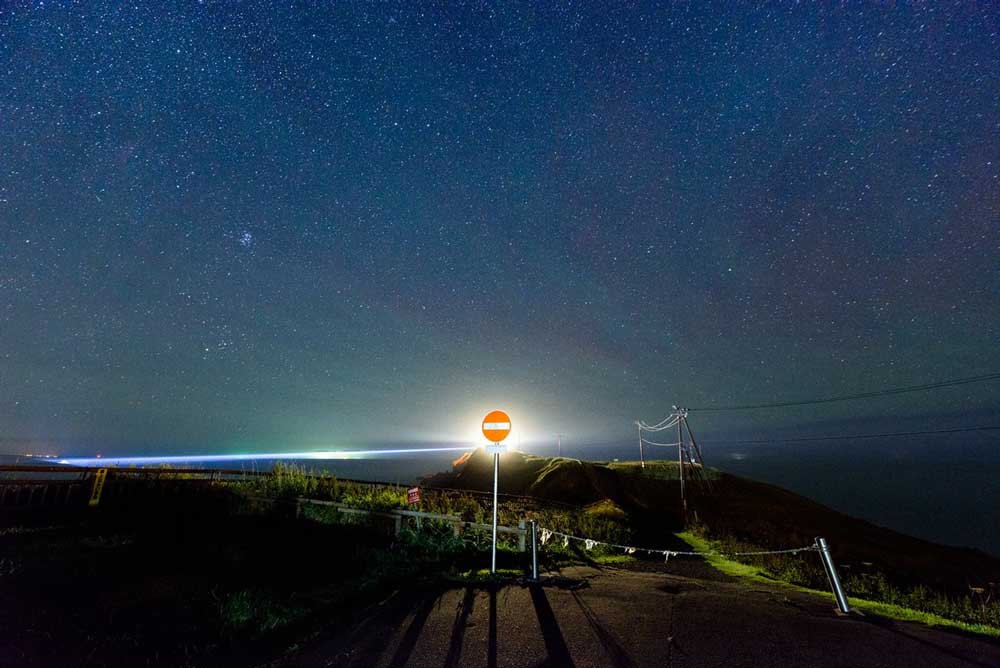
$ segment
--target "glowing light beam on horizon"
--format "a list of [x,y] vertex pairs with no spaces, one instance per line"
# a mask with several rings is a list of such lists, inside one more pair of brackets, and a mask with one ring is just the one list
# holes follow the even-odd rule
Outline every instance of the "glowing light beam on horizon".
[[127,457],[94,457],[60,458],[57,463],[73,466],[121,466],[150,464],[210,463],[261,460],[283,460],[287,459],[310,460],[338,460],[361,459],[381,455],[422,454],[426,453],[468,451],[476,448],[475,444],[466,446],[392,449],[311,451],[307,452],[206,455],[137,456]]

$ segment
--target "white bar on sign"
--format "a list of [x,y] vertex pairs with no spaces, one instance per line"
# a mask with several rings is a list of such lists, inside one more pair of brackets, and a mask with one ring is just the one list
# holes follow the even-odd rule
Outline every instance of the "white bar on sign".
[[485,430],[509,430],[511,426],[510,422],[484,422],[482,428]]

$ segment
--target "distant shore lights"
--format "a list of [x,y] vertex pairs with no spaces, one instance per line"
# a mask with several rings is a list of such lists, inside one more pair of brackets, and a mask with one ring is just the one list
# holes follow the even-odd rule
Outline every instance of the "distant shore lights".
[[207,455],[183,455],[61,458],[56,461],[61,464],[76,466],[118,466],[196,463],[213,463],[264,460],[349,460],[391,455],[404,455],[443,452],[469,451],[469,446],[437,447],[384,449],[308,451],[302,452],[229,454]]

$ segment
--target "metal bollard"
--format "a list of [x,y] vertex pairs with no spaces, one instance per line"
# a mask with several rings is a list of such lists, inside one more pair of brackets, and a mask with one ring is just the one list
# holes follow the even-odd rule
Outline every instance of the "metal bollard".
[[821,560],[827,575],[839,609],[842,613],[847,614],[851,611],[842,587],[836,570],[830,554],[828,545],[825,539],[821,537],[815,537],[815,543],[820,553]]
[[533,519],[530,521],[531,529],[531,538],[532,560],[531,580],[538,582],[538,565],[537,542],[537,520]]

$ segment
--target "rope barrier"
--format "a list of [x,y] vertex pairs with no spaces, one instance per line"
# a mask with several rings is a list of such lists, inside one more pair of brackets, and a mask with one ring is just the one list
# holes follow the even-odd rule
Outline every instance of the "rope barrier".
[[605,542],[564,533],[540,526],[541,534],[540,541],[543,545],[554,536],[563,538],[563,546],[567,547],[571,540],[584,543],[585,549],[590,550],[596,545],[600,545],[623,550],[629,555],[638,552],[663,555],[666,562],[672,556],[710,556],[715,555],[731,557],[748,556],[757,556],[779,554],[797,554],[801,552],[819,550],[815,544],[803,547],[775,550],[769,550],[738,552],[700,551],[667,550],[637,547]]

